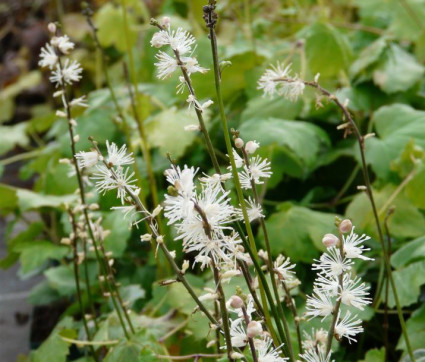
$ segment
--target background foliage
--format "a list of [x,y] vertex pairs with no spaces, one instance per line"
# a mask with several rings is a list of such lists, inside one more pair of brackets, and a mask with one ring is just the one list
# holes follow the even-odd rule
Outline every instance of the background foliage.
[[[391,261],[402,305],[405,309],[409,334],[414,349],[425,348],[425,309],[423,304],[425,277],[425,152],[425,67],[425,2],[418,0],[249,1],[219,1],[219,56],[232,64],[223,71],[224,100],[232,127],[239,129],[244,140],[254,139],[262,143],[261,154],[271,159],[274,174],[262,190],[273,253],[286,252],[296,263],[305,294],[311,291],[310,264],[322,249],[321,236],[331,231],[335,214],[353,219],[358,230],[373,236],[370,245],[375,262],[358,266],[359,270],[374,289],[383,270],[376,229],[367,196],[356,188],[362,183],[358,149],[354,139],[335,129],[341,122],[341,112],[310,90],[297,102],[265,98],[256,88],[257,79],[268,65],[277,61],[291,63],[302,79],[312,80],[317,72],[324,87],[336,91],[341,101],[349,98],[349,107],[363,133],[374,132],[377,136],[366,140],[366,154],[380,216],[383,222],[389,209],[394,207],[394,213],[388,220],[393,255]],[[70,317],[78,314],[69,249],[58,241],[71,231],[62,205],[75,199],[76,181],[67,176],[68,166],[58,163],[59,159],[71,156],[65,121],[55,118],[55,106],[47,76],[37,69],[37,51],[47,38],[46,21],[59,20],[78,47],[76,54],[85,69],[84,78],[75,94],[88,94],[90,107],[78,115],[79,151],[91,148],[87,136],[94,136],[101,145],[108,139],[119,144],[127,142],[103,75],[100,52],[95,47],[90,30],[78,4],[65,2],[55,7],[33,5],[26,10],[28,18],[17,17],[14,21],[29,33],[32,29],[33,43],[6,28],[1,47],[8,51],[2,55],[0,105],[0,169],[3,179],[0,189],[1,214],[8,218],[7,242],[8,254],[0,263],[4,269],[19,261],[22,279],[43,273],[46,279],[32,290],[30,300],[35,306],[65,302],[66,309],[49,337],[28,359],[32,361],[65,361],[68,356],[79,356],[60,336],[77,339],[81,324]],[[138,113],[145,123],[153,156],[154,170],[163,195],[165,184],[162,173],[168,165],[165,155],[168,151],[181,164],[197,165],[207,172],[211,166],[199,135],[183,131],[183,126],[196,122],[186,108],[185,97],[175,96],[176,78],[158,82],[154,71],[155,51],[148,43],[154,31],[148,24],[151,16],[170,15],[173,24],[189,29],[198,39],[197,53],[200,64],[211,69],[212,63],[202,16],[202,0],[129,1],[94,2],[94,18],[100,42],[107,56],[112,82],[127,121],[136,130],[121,64],[128,61],[124,36],[123,2],[126,10],[140,96]],[[155,261],[148,247],[138,242],[143,229],[130,232],[120,213],[107,211],[117,201],[110,195],[92,197],[101,205],[104,227],[113,231],[105,241],[106,249],[114,253],[118,280],[123,284],[123,294],[137,312],[137,324],[144,326],[131,343],[121,342],[106,357],[106,361],[155,360],[154,353],[183,354],[204,351],[208,325],[200,315],[192,315],[193,303],[180,286],[160,287],[157,282]],[[378,307],[365,310],[366,331],[357,345],[343,345],[335,356],[337,360],[383,361],[382,310]],[[122,337],[116,317],[100,299],[99,308],[104,318],[95,340],[110,340]],[[397,318],[390,314],[390,360],[397,360],[405,351]],[[213,106],[206,119],[214,144],[221,151],[223,168],[226,162],[217,109]],[[213,73],[193,78],[199,98],[212,98]],[[18,235],[10,236],[16,222],[25,219],[28,211],[36,211],[40,216]],[[199,291],[212,283],[198,270],[188,276]],[[163,343],[157,340],[183,321],[188,322]],[[147,180],[146,166],[139,153],[137,160],[143,179]],[[141,144],[136,132],[131,132],[131,142],[136,151]],[[89,278],[96,284],[95,262]],[[303,297],[297,295],[297,303],[303,311]],[[388,305],[394,308],[391,292]],[[179,251],[179,243],[171,246]],[[234,290],[235,284],[225,287]]]

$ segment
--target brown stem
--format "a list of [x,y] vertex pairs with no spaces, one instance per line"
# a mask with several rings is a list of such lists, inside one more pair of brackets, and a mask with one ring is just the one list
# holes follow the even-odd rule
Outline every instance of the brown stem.
[[[258,362],[257,354],[256,352],[254,343],[253,338],[249,337],[248,337],[248,343],[250,347],[251,352],[253,359],[254,362]],[[250,319],[247,313],[245,306],[242,306],[241,308],[244,316],[244,320],[246,325],[246,328],[248,328],[248,324],[250,323]]]

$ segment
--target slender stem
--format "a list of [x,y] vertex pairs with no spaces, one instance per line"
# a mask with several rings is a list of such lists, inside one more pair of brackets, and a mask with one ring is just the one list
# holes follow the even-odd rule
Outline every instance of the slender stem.
[[[217,352],[221,351],[220,350],[220,331],[217,327],[215,330],[216,346]],[[215,319],[219,319],[219,306],[217,302],[218,301],[214,301],[214,317]]]
[[[96,47],[100,53],[101,57],[102,69],[105,79],[106,84],[117,112],[118,117],[119,117],[123,124],[123,129],[126,137],[129,150],[131,153],[135,154],[135,150],[131,141],[131,136],[128,124],[122,108],[119,103],[115,91],[112,86],[107,65],[107,60],[105,52],[99,41],[97,33],[97,29],[92,20],[93,11],[88,7],[83,10],[84,15],[86,16],[86,20],[91,30],[92,30],[93,38]],[[144,203],[145,201],[145,197],[143,189],[141,187],[141,175],[136,163],[134,163],[133,168],[140,189],[140,197]]]
[[[203,117],[203,113],[201,109],[195,105],[194,107],[198,120],[201,131],[204,137],[208,152],[215,170],[219,175],[221,172],[219,164],[207,129]],[[187,71],[181,59],[180,55],[178,51],[173,49],[174,54],[176,58],[177,63],[180,68],[187,86],[190,94],[194,97],[194,99],[198,102],[196,95],[190,76]],[[151,19],[151,24],[157,27],[161,30],[165,31],[165,28],[158,23],[155,19]]]
[[[159,203],[156,182],[151,163],[150,154],[147,141],[142,119],[140,119],[137,107],[136,98],[131,85],[129,81],[128,72],[127,68],[126,63],[123,63],[124,74],[127,82],[127,86],[130,97],[131,105],[133,110],[133,114],[136,120],[138,126],[139,134],[141,135],[143,143],[142,152],[146,162],[147,166],[149,181],[149,183],[153,204],[155,208]],[[162,273],[162,264],[160,260],[158,260],[158,267],[160,274],[164,275],[168,275],[170,272],[168,264],[166,264],[166,271]],[[160,233],[162,234],[164,229],[162,223],[161,217],[158,217],[157,220]]]
[[[288,345],[290,355],[293,360],[295,360],[292,343],[290,338],[290,334],[288,324],[286,320],[280,299],[277,282],[276,281],[276,274],[274,270],[271,250],[267,228],[263,217],[260,217],[260,224],[262,229],[268,256],[267,261],[267,265],[269,270],[271,283],[278,308],[279,316],[282,323],[284,327]],[[260,202],[255,183],[251,177],[251,187],[253,194],[255,202],[259,204]],[[241,149],[246,166],[249,170],[250,166],[250,162],[246,150],[242,147]],[[302,348],[300,345],[300,349]]]
[[[96,329],[98,329],[98,324],[96,316],[96,312],[94,306],[93,298],[92,297],[91,292],[87,292],[88,298],[88,300],[92,315],[93,315],[93,319]],[[89,263],[85,262],[83,268],[84,266],[84,277],[87,288],[91,287],[90,286],[89,276],[88,269],[88,264]],[[83,241],[83,245],[84,261],[87,259],[87,240]]]
[[[407,332],[406,326],[393,277],[389,257],[385,246],[385,242],[373,193],[365,156],[365,139],[361,134],[359,129],[352,117],[346,106],[341,103],[335,95],[322,87],[316,82],[302,81],[306,85],[315,88],[321,93],[327,97],[337,105],[341,110],[351,129],[345,129],[354,132],[358,142],[361,158],[363,176],[366,188],[366,192],[369,198],[377,228],[384,259],[387,276],[390,281],[398,313],[404,339],[405,339],[407,351],[412,361],[416,361],[413,352]],[[293,79],[283,78],[278,78],[274,81],[293,82]]]
[[[221,328],[220,325],[207,309],[204,305],[199,299],[191,286],[185,277],[183,273],[176,263],[173,257],[166,246],[164,242],[157,242],[157,246],[161,249],[172,268],[176,274],[176,280],[182,283],[191,296],[194,300],[200,309],[206,316],[210,321],[213,324],[219,328]],[[143,213],[147,212],[145,207],[138,196],[133,193],[129,188],[125,186],[125,191],[130,197],[133,201],[137,209]],[[157,233],[156,227],[153,223],[155,219],[148,218],[152,232]],[[97,152],[101,155],[101,153],[95,141],[91,139],[93,145]],[[106,167],[110,168],[110,166],[103,158],[103,162]],[[112,175],[115,179],[116,177],[115,173],[111,170]],[[156,235],[158,238],[159,234]]]
[[224,291],[221,284],[219,272],[213,258],[211,258],[211,267],[213,271],[213,274],[217,290],[218,295],[218,299],[220,306],[220,311],[223,329],[224,334],[226,343],[226,349],[229,361],[232,362],[236,361],[232,357],[233,351],[231,339],[229,323],[229,319],[227,311]]
[[[71,246],[72,246],[73,254],[74,277],[76,286],[77,293],[77,297],[83,322],[84,327],[88,340],[91,341],[92,337],[89,329],[86,317],[84,305],[82,301],[82,295],[80,285],[80,281],[78,267],[78,261],[77,244],[76,246],[78,232],[77,228],[74,214],[69,209],[69,214],[71,218],[71,222],[73,230],[74,236]],[[92,345],[89,346],[92,355],[96,361],[100,361]]]
[[[342,298],[340,297],[336,302],[336,303],[332,312],[333,317],[330,328],[328,333],[328,337],[326,345],[326,356],[328,356],[330,352],[332,346],[332,342],[334,337],[335,327],[338,321],[340,305],[341,305]],[[344,258],[343,241],[343,240],[341,232],[340,231],[339,240],[339,251],[342,259]],[[341,293],[342,293],[343,289],[343,280],[344,272],[343,272],[339,275],[338,282],[338,287]]]
[[[107,272],[104,265],[104,261],[100,256],[88,214],[85,196],[85,190],[84,185],[76,156],[76,150],[75,139],[72,121],[71,109],[64,83],[61,81],[61,89],[63,93],[63,101],[66,111],[66,115],[68,123],[68,130],[70,138],[71,148],[73,160],[79,187],[79,194],[83,208],[83,212],[86,225],[95,250],[95,254],[102,271],[103,271],[106,279],[106,283],[110,292],[112,301],[127,339],[131,339],[127,331],[118,306],[113,296],[113,290],[107,278]],[[58,58],[58,65],[61,73],[63,69],[60,56]],[[59,49],[56,54],[60,54]],[[90,290],[90,286],[86,287]]]
[[135,334],[135,330],[130,317],[127,309],[123,300],[117,284],[115,279],[114,274],[112,267],[109,262],[110,260],[107,254],[103,244],[103,240],[101,238],[99,241],[99,246],[102,253],[105,259],[105,265],[107,269],[109,279],[115,289],[115,293],[116,297],[117,298],[127,322],[129,326],[132,333]]
[[[141,148],[144,159],[145,160],[149,179],[149,186],[153,203],[155,206],[159,204],[158,199],[157,185],[153,169],[148,140],[146,134],[143,121],[140,117],[138,112],[140,108],[139,101],[138,87],[136,70],[130,38],[130,32],[128,24],[126,4],[127,6],[127,0],[121,0],[121,3],[123,18],[125,39],[129,61],[130,72],[135,94],[131,90],[131,86],[129,88],[133,111],[136,121],[141,140]],[[161,221],[158,222],[161,226]]]
[[[384,301],[383,332],[384,330],[383,337],[385,349],[385,361],[388,361],[389,351],[389,340],[388,336],[389,330],[388,307],[389,287],[389,282],[388,277],[385,282],[385,296]],[[394,211],[394,208],[388,210],[384,221],[384,225],[386,233],[387,241],[387,245],[388,249],[387,250],[390,257],[391,255],[391,237],[388,224],[388,220]]]
[[[236,191],[243,215],[249,242],[249,247],[254,259],[258,259],[258,255],[256,247],[255,240],[251,226],[237,170],[229,133],[227,119],[225,114],[223,101],[221,91],[221,76],[218,57],[217,44],[215,30],[214,28],[216,23],[217,15],[215,12],[215,1],[210,1],[209,5],[204,7],[204,18],[209,29],[209,36],[211,44],[214,68],[214,75],[216,92],[225,142],[227,151],[231,165],[233,178]],[[260,279],[260,289],[263,305],[267,306],[265,294],[267,281]],[[286,337],[281,327],[276,313],[275,319],[282,342],[286,343]],[[276,312],[276,311],[271,294],[270,295],[269,301],[272,311]],[[271,326],[270,316],[266,322]]]
[[296,328],[297,337],[297,341],[299,346],[299,354],[303,354],[302,339],[300,327],[300,322],[298,316],[297,310],[293,299],[290,294],[290,290],[289,289],[286,285],[285,281],[282,281],[283,288],[285,292],[286,296],[287,305],[288,305],[291,312],[293,316],[295,328]]
[[[253,362],[258,362],[258,359],[253,339],[254,338],[248,337],[248,341],[251,352],[253,358]],[[248,324],[250,323],[250,319],[247,313],[245,306],[242,306],[242,310],[244,318],[245,323],[247,328],[248,328]]]

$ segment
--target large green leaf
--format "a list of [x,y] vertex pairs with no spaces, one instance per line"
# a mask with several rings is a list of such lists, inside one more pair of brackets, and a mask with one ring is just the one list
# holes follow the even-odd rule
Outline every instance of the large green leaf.
[[[76,286],[75,281],[73,267],[72,265],[62,265],[57,267],[48,269],[44,273],[50,286],[58,291],[60,295],[67,296],[73,294],[76,290]],[[79,283],[82,283],[81,279]]]
[[69,252],[69,248],[64,246],[53,244],[52,242],[40,240],[41,241],[30,241],[19,243],[13,250],[20,253],[21,271],[25,274],[43,265],[48,259],[59,260],[65,256]]
[[130,224],[123,219],[123,213],[119,211],[113,211],[115,212],[110,212],[104,217],[103,224],[104,229],[109,230],[110,234],[106,237],[104,241],[105,245],[105,250],[113,252],[114,257],[118,257],[122,256],[127,246],[127,241],[130,236],[131,232],[129,225]]
[[[99,28],[98,35],[99,40],[102,46],[107,47],[112,45],[122,52],[126,50],[125,24],[121,7],[118,7],[111,3],[107,3],[97,11],[94,19],[97,27]],[[134,31],[135,21],[134,16],[131,12],[127,12],[127,20],[129,28],[129,35],[130,45],[134,47],[136,40],[136,34]]]
[[[193,124],[199,124],[194,110],[192,109],[188,111],[187,109],[177,110],[174,106],[161,112],[155,115],[146,121],[146,131],[149,136],[149,141],[152,147],[159,147],[160,151],[165,157],[166,152],[177,158],[183,155],[187,147],[192,144],[198,133],[191,131],[185,131],[183,127]],[[204,112],[204,120],[208,122],[209,117],[208,116],[209,112]]]
[[[401,307],[409,306],[417,302],[421,291],[421,286],[425,284],[425,261],[424,260],[410,264],[406,267],[403,267],[394,271],[393,276]],[[388,307],[393,308],[396,306],[393,294],[390,288],[388,303]],[[383,289],[383,296],[385,291]]]
[[376,174],[381,178],[387,178],[390,173],[391,162],[399,157],[408,142],[413,139],[418,146],[425,148],[425,112],[413,109],[409,106],[401,104],[393,104],[393,105],[381,107],[374,114],[372,121],[378,137],[371,138],[366,141],[366,158]]
[[[421,349],[425,348],[425,303],[420,308],[413,313],[407,322],[407,330],[412,349],[414,350]],[[406,346],[405,341],[402,334],[397,345],[397,349],[400,349],[406,351]]]
[[359,362],[384,362],[385,360],[385,349],[383,348],[379,349],[372,349],[367,352],[364,359]]
[[[311,263],[313,259],[319,255],[319,250],[323,250],[323,246],[321,242],[323,235],[330,232],[334,229],[334,225],[335,215],[321,212],[313,211],[307,208],[293,205],[289,203],[280,204],[279,211],[271,215],[266,221],[272,253],[276,255],[279,253],[283,253],[288,256],[295,262],[301,261]],[[261,240],[264,240],[264,235],[260,234]]]
[[[30,358],[31,362],[66,362],[69,348],[69,344],[62,339],[59,334],[62,331],[66,330],[68,335],[72,330],[69,329],[73,326],[72,317],[64,317],[58,324],[47,339],[37,350],[32,352]],[[76,333],[74,330],[74,339]]]
[[424,73],[425,69],[413,56],[401,48],[399,45],[391,44],[383,58],[373,72],[373,82],[377,85],[386,93],[392,93],[404,91],[410,88],[421,79]]
[[348,67],[351,54],[351,50],[349,44],[342,33],[330,25],[321,23],[317,23],[310,26],[305,30],[305,35],[306,41],[305,46],[309,68],[313,74],[319,73],[324,77],[328,77],[338,75],[340,71],[345,71]]
[[[425,226],[425,218],[421,212],[415,207],[405,195],[401,193],[390,203],[387,202],[392,196],[395,190],[394,186],[389,185],[378,191],[374,190],[374,196],[379,215],[382,224],[388,207],[395,206],[395,211],[388,222],[390,232],[393,237],[402,239],[418,237],[424,234]],[[369,235],[377,237],[377,233],[375,224],[374,217],[369,199],[365,193],[361,193],[356,195],[346,210],[346,216],[353,220],[354,224]]]
[[[313,170],[317,167],[319,157],[325,153],[329,144],[329,139],[326,133],[320,128],[310,123],[299,121],[295,121],[273,118],[266,119],[251,119],[245,122],[240,127],[241,137],[246,140],[257,140],[263,146],[276,145],[282,147],[287,159],[285,164],[289,167],[284,167],[284,171],[294,176],[302,178],[307,176]],[[282,167],[282,159],[279,163],[273,160],[273,164],[278,167]]]
[[393,254],[391,258],[391,263],[395,268],[399,268],[407,265],[413,262],[420,260],[425,259],[425,236],[421,236],[421,237],[409,242],[403,246],[395,252]]
[[9,151],[15,147],[15,146],[19,146],[24,147],[29,145],[29,138],[26,132],[27,124],[25,123],[20,123],[15,125],[9,126],[0,126],[0,155],[5,153]]

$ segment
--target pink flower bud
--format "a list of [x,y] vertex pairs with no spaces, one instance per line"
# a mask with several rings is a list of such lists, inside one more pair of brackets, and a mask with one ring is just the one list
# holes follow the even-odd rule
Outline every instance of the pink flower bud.
[[49,33],[50,31],[53,34],[57,33],[56,32],[56,25],[53,23],[49,23],[48,26]]
[[238,148],[242,148],[244,145],[244,141],[240,138],[236,138],[234,141],[235,147]]
[[246,144],[245,149],[248,154],[253,154],[259,148],[260,144],[258,142],[254,141],[248,141]]
[[345,219],[340,223],[339,227],[339,231],[342,233],[347,233],[351,231],[353,226],[351,221],[349,219]]
[[235,309],[241,308],[244,304],[243,300],[238,296],[234,295],[230,298],[230,306]]
[[256,321],[250,321],[247,327],[247,335],[249,338],[253,338],[261,334],[263,331],[261,323]]
[[166,16],[164,16],[161,20],[161,25],[166,28],[169,28],[171,24],[171,20],[170,17]]
[[333,246],[337,246],[339,244],[339,240],[338,237],[333,234],[328,233],[327,235],[326,233],[322,240],[323,244],[328,248]]

